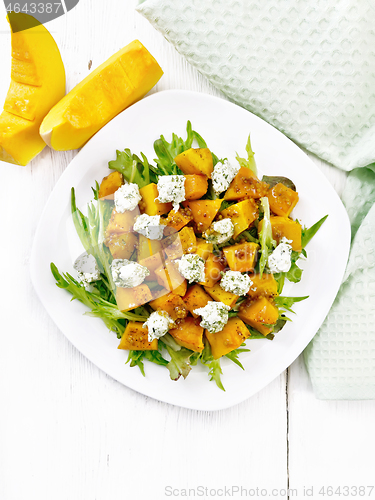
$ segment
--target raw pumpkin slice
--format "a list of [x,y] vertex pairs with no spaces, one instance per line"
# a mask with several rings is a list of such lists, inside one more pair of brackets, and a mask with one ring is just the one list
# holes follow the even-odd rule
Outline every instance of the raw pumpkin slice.
[[100,129],[120,112],[143,97],[158,81],[162,77],[163,72],[156,60],[138,40],[135,40],[112,56],[89,75],[58,103],[45,118],[40,128],[41,137],[52,149],[65,151],[80,148]]
[[39,134],[39,128],[43,119],[50,110],[65,94],[65,71],[59,50],[53,38],[45,27],[40,24],[28,29],[18,30],[18,26],[32,25],[35,19],[27,14],[10,12],[9,14],[12,28],[11,40],[12,46],[12,58],[11,81],[4,106],[4,110],[0,117],[0,160],[19,165],[25,166],[38,154],[44,149],[45,145]]

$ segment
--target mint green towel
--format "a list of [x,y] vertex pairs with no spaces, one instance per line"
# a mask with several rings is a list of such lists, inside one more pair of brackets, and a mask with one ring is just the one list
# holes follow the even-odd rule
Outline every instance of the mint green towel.
[[140,0],[137,8],[176,48],[194,66],[233,101],[263,118],[299,144],[343,170],[351,171],[343,199],[353,224],[353,245],[344,282],[328,317],[305,353],[305,359],[317,397],[344,399],[375,398],[375,236],[375,175],[371,169],[361,169],[375,162],[375,9],[372,0],[269,0],[265,3],[254,0]]

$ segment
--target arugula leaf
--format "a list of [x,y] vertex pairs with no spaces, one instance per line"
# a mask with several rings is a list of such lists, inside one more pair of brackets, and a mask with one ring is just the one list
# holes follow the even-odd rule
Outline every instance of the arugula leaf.
[[248,159],[242,158],[236,153],[236,159],[239,163],[241,167],[245,167],[250,169],[251,170],[257,175],[257,169],[253,151],[251,145],[250,136],[249,134],[248,139],[246,146],[246,151],[248,154]]
[[278,285],[277,292],[279,295],[281,294],[284,286],[285,281],[286,273],[280,272],[282,273],[278,273],[274,274],[274,277]]
[[274,334],[279,332],[285,325],[287,322],[287,318],[283,315],[281,315],[277,321],[273,328],[273,332]]
[[143,376],[145,376],[145,373],[143,360],[146,359],[149,361],[162,366],[168,366],[168,361],[163,358],[160,352],[155,350],[149,351],[138,351],[130,350],[126,363],[130,362],[130,366],[133,367],[138,366]]
[[[238,356],[243,352],[250,352],[250,349],[244,348],[241,347],[233,350],[225,355],[226,357],[236,364],[243,370],[244,370],[244,368],[241,362],[239,361]],[[241,344],[244,345],[246,344]]]
[[206,338],[205,341],[205,346],[201,354],[200,360],[203,365],[209,368],[210,381],[214,380],[216,384],[221,390],[225,391],[224,387],[221,381],[221,377],[222,371],[220,363],[220,359],[215,360],[212,355],[210,346]]
[[131,153],[130,149],[126,149],[123,151],[116,150],[116,160],[110,161],[108,165],[110,169],[120,172],[129,183],[136,183],[140,189],[151,182],[150,176],[153,174],[150,171],[151,167],[145,155],[141,152],[142,160],[136,155]]
[[163,366],[167,366],[169,363],[161,354],[159,351],[155,350],[151,350],[147,351],[143,351],[145,352],[144,357],[150,361],[156,364]]
[[293,283],[297,283],[301,281],[303,271],[297,264],[297,263],[292,261],[291,267],[287,273],[284,273],[286,278],[291,282]]
[[328,214],[322,218],[312,226],[309,228],[303,228],[302,231],[302,247],[304,248],[310,241],[320,228],[327,218]]
[[180,377],[182,375],[184,379],[187,377],[190,372],[191,368],[190,358],[194,352],[190,350],[182,347],[179,351],[176,351],[167,345],[166,344],[166,348],[171,358],[167,365],[166,365],[170,373],[170,379],[177,381]]
[[145,374],[143,360],[145,356],[145,351],[138,351],[130,350],[126,364],[130,362],[130,366],[133,367],[138,366],[143,376],[145,376]]
[[276,245],[276,243],[272,236],[272,227],[270,219],[270,212],[269,201],[267,197],[262,197],[260,201],[261,201],[261,206],[264,214],[263,219],[262,228],[259,235],[261,256],[259,262],[259,272],[262,277],[264,270],[267,263],[270,252]]
[[290,297],[276,296],[274,299],[275,304],[277,305],[279,309],[281,308],[287,311],[294,313],[293,309],[292,311],[292,306],[296,303],[307,299],[310,296],[296,297]]
[[250,333],[251,334],[249,338],[248,336],[248,340],[257,339],[262,339],[273,340],[274,336],[274,334],[272,333],[270,333],[266,336],[265,336],[250,326],[251,325],[246,324],[246,326]]

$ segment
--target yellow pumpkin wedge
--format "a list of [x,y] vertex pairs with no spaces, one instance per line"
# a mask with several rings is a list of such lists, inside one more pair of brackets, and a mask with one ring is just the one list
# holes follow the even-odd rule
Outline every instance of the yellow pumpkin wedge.
[[205,334],[210,345],[212,354],[214,359],[218,359],[241,346],[244,341],[250,336],[250,333],[246,326],[241,319],[235,317],[229,319],[223,330],[220,331],[213,334],[206,330]]
[[272,332],[272,328],[267,325],[274,325],[277,321],[279,316],[279,312],[276,306],[270,302],[266,297],[262,297],[255,301],[249,300],[241,304],[238,314],[238,317],[261,333],[265,336]]
[[203,338],[204,328],[200,326],[200,319],[196,319],[192,317],[187,317],[178,323],[175,328],[170,329],[169,333],[176,341],[180,345],[196,352],[200,352],[204,349]]
[[99,198],[103,199],[114,200],[114,193],[124,184],[124,180],[122,175],[119,171],[115,171],[108,175],[109,176],[104,177],[100,185],[99,192]]
[[194,314],[194,310],[198,308],[205,307],[208,302],[212,301],[212,298],[205,292],[201,286],[197,285],[192,285],[187,291],[183,299],[186,306],[189,311],[195,318],[200,315]]
[[256,202],[250,198],[235,204],[222,211],[221,214],[224,218],[230,218],[234,226],[234,232],[233,237],[236,238],[239,234],[247,229],[252,222],[257,219],[258,215],[258,208]]
[[120,112],[143,97],[160,79],[163,72],[156,60],[138,40],[135,40],[115,54],[91,73],[68,94],[50,111],[41,124],[40,133],[44,141],[53,149],[62,151],[80,148],[100,129]]
[[194,222],[196,223],[198,232],[203,232],[207,230],[210,226],[212,222],[219,210],[222,202],[223,201],[219,199],[215,200],[199,200],[186,202],[191,211]]
[[[38,154],[44,149],[45,143],[39,135],[39,128],[42,121],[50,110],[65,95],[65,71],[59,50],[53,38],[43,25],[35,25],[35,18],[23,13],[10,12],[9,16],[12,28],[11,40],[12,46],[12,59],[11,82],[5,102],[3,112],[0,116],[0,160],[19,165],[25,166]],[[32,28],[16,31],[23,26],[34,24]]]
[[[291,219],[287,217],[277,216],[271,216],[270,220],[272,228],[272,234],[277,243],[284,237],[291,241],[291,246],[294,251],[301,252],[302,248],[302,228],[300,223]],[[262,230],[263,224],[263,220],[261,220],[258,227],[258,234]]]
[[143,327],[143,323],[130,320],[122,336],[118,349],[131,350],[157,350],[158,346],[158,341],[159,340],[155,339],[151,342],[148,341],[148,331],[147,327]]
[[201,174],[205,175],[210,178],[213,170],[213,163],[211,151],[207,148],[191,148],[179,154],[174,160],[176,164],[184,174],[188,175],[195,174]]
[[157,200],[159,195],[156,183],[150,183],[139,190],[142,197],[142,201],[140,203],[141,212],[151,216],[167,214],[172,209],[172,203],[162,203]]
[[239,297],[239,296],[232,293],[224,290],[220,285],[220,283],[216,283],[213,287],[204,287],[206,292],[212,297],[215,301],[224,303],[225,304],[231,308],[234,306]]

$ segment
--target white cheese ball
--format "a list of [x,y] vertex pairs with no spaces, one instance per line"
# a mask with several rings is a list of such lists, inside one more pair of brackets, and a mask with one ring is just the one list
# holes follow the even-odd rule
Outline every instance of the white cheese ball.
[[287,238],[282,238],[279,244],[271,254],[268,258],[268,267],[271,273],[276,274],[274,273],[287,272],[290,270],[291,264],[291,260],[292,248],[290,244],[291,241],[286,239]]
[[148,328],[148,341],[151,342],[155,339],[158,339],[168,333],[169,328],[174,325],[174,321],[171,318],[166,311],[156,311],[151,314],[147,320],[143,325],[143,326]]
[[185,201],[185,175],[169,175],[167,176],[160,176],[157,186],[158,192],[159,194],[157,199],[162,203],[173,202],[173,209],[177,212],[179,209],[179,203]]
[[133,262],[126,259],[113,259],[111,266],[111,272],[113,280],[116,286],[124,288],[132,288],[138,286],[143,283],[144,279],[151,273],[146,267],[141,265],[136,262]]
[[131,183],[126,183],[119,188],[114,194],[114,198],[115,208],[118,213],[123,213],[127,211],[133,211],[138,205],[142,198],[139,192],[139,188],[137,184]]
[[146,214],[141,214],[143,215],[138,216],[133,226],[133,230],[141,234],[150,239],[155,240],[161,240],[163,237],[163,233],[165,226],[160,224],[161,219],[160,215],[150,216]]
[[226,291],[234,294],[239,296],[246,295],[250,288],[252,284],[252,282],[249,276],[238,271],[228,271],[224,273],[220,282],[220,286]]
[[196,309],[192,312],[201,316],[200,326],[208,330],[209,333],[215,333],[220,331],[224,328],[228,321],[228,312],[231,308],[225,304],[221,302],[209,301],[205,307]]
[[230,184],[238,172],[240,168],[239,164],[233,165],[226,160],[225,159],[223,163],[219,161],[215,166],[211,176],[212,181],[214,190],[217,195],[227,190]]
[[185,254],[180,259],[176,261],[178,266],[179,271],[185,279],[186,278],[190,283],[195,282],[201,282],[205,280],[205,261],[199,255],[195,254]]
[[85,252],[80,256],[78,257],[74,263],[73,267],[77,273],[78,277],[82,284],[86,286],[100,279],[100,271],[94,256]]
[[221,220],[213,222],[210,227],[208,231],[203,234],[204,238],[209,242],[219,244],[225,243],[227,241],[233,236],[234,232],[234,226],[230,218],[226,218]]

